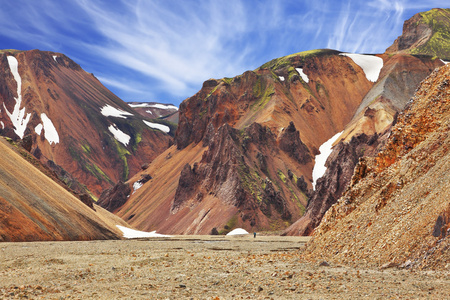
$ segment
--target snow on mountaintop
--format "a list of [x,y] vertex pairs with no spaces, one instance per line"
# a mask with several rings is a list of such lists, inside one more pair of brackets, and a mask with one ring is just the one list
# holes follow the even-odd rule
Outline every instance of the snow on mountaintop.
[[135,238],[139,238],[158,237],[169,237],[171,236],[156,233],[156,231],[149,232],[145,232],[132,229],[123,226],[117,225],[115,226],[120,229],[123,233],[123,237],[126,238],[130,239]]
[[119,129],[117,128],[116,124],[115,124],[108,126],[108,129],[113,135],[115,139],[124,145],[127,146],[130,140],[130,136],[126,134]]
[[128,118],[125,116],[129,115],[132,116],[134,115],[130,113],[113,107],[109,105],[107,105],[100,109],[103,116],[109,117],[110,116],[122,118]]
[[381,70],[383,66],[383,59],[379,57],[372,55],[355,54],[349,53],[340,53],[340,55],[349,57],[359,66],[360,66],[366,75],[367,79],[372,82],[376,82],[378,79]]
[[152,128],[160,130],[166,133],[168,133],[170,132],[170,128],[167,126],[162,124],[154,123],[143,120],[144,123],[148,126]]
[[173,109],[177,110],[179,109],[175,106],[170,104],[155,104],[143,103],[135,104],[129,103],[128,105],[133,108],[143,108],[141,107],[150,108],[167,109]]
[[319,147],[320,154],[315,156],[315,163],[312,174],[313,180],[312,186],[315,191],[315,186],[318,179],[322,177],[325,173],[327,168],[326,168],[325,164],[328,157],[331,154],[332,150],[332,146],[333,144],[339,137],[343,132],[340,132],[335,135]]
[[309,77],[304,73],[302,68],[296,68],[297,71],[303,80],[304,81],[307,83],[309,82]]
[[233,230],[227,234],[227,236],[238,235],[244,235],[249,234],[245,229],[239,228],[237,228]]

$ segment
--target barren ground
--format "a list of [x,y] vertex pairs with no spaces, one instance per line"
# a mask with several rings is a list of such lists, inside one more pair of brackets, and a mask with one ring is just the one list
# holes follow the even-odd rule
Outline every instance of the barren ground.
[[59,299],[415,299],[419,298],[436,299],[450,299],[450,277],[448,272],[426,272],[392,269],[381,270],[361,268],[357,269],[339,265],[321,266],[316,262],[306,262],[300,257],[307,238],[299,237],[253,236],[237,237],[211,236],[175,236],[177,237],[134,240],[69,242],[0,243],[0,298]]

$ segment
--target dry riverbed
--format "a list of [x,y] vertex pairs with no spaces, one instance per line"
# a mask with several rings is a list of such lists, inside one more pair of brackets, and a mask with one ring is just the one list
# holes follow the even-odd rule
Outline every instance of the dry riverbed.
[[177,237],[134,240],[77,242],[0,243],[0,299],[24,298],[33,299],[418,299],[450,299],[450,277],[448,272],[426,272],[392,269],[381,270],[352,268],[338,265],[322,266],[317,262],[306,262],[300,257],[307,238],[300,237],[254,236],[229,237],[218,236],[175,236]]

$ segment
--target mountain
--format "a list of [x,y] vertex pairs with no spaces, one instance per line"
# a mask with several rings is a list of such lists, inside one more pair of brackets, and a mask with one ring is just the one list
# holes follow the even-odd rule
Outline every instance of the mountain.
[[138,113],[145,117],[148,117],[152,119],[164,119],[176,124],[178,123],[179,116],[177,107],[171,104],[166,104],[151,102],[128,102],[128,105],[134,109]]
[[363,262],[372,266],[397,266],[405,268],[415,267],[427,269],[448,269],[450,238],[450,193],[450,135],[450,66],[446,65],[435,71],[421,83],[418,90],[405,109],[398,117],[384,146],[375,157],[365,157],[359,161],[349,187],[339,201],[328,210],[319,226],[316,230],[312,241],[308,246],[305,257],[343,263]]
[[34,158],[25,150],[18,146],[9,138],[9,144],[4,138],[0,138],[0,241],[8,242],[27,241],[66,240],[118,239],[121,234],[115,224],[127,226],[124,221],[91,202],[84,203],[67,190],[63,181],[59,184],[53,173]]
[[86,72],[77,64],[63,54],[36,50],[27,51],[3,50],[0,54],[0,70],[4,71],[0,79],[0,134],[16,140],[21,139],[26,147],[33,155],[55,171],[68,184],[75,190],[82,193],[90,192],[93,197],[99,196],[102,191],[120,180],[124,181],[139,170],[143,164],[149,162],[166,149],[172,142],[171,134],[175,130],[175,126],[163,120],[154,120],[142,117],[124,102],[103,86],[93,75]]
[[[421,40],[422,44],[431,39],[436,30],[428,30],[430,34],[425,40],[422,36],[423,31],[416,29],[428,26],[424,22],[424,16],[431,18],[435,15],[440,16],[426,22],[433,24],[433,28],[446,28],[450,31],[450,22],[448,24],[449,10],[436,9],[429,12],[418,14],[411,19],[405,22],[403,35],[397,39],[393,45],[387,49],[386,53],[380,56],[385,60],[378,80],[363,99],[351,121],[338,139],[332,152],[327,161],[327,170],[323,177],[318,180],[317,187],[310,200],[304,216],[282,233],[288,235],[309,235],[320,222],[325,213],[339,198],[346,189],[352,176],[356,165],[361,157],[376,155],[390,133],[391,127],[395,122],[398,113],[404,109],[420,83],[424,79],[435,69],[444,65],[444,61],[438,58],[439,52],[426,52],[432,55],[416,54],[407,54],[415,51],[397,48],[398,41],[411,40]],[[443,36],[441,45],[445,45],[446,41],[450,41],[450,37]]]
[[412,54],[434,56],[444,60],[450,60],[450,33],[448,29],[450,28],[450,9],[442,9],[438,8],[426,12],[418,13],[404,23],[402,35],[397,39],[392,46],[388,48],[386,52],[389,53],[403,52]]
[[224,233],[237,226],[250,230],[278,230],[286,228],[303,214],[309,198],[313,180],[312,175],[315,155],[319,153],[319,146],[339,132],[350,122],[363,98],[378,78],[383,62],[383,58],[372,55],[351,55],[332,50],[316,50],[295,54],[273,60],[254,70],[233,78],[207,80],[199,92],[186,100],[180,106],[178,127],[175,136],[175,144],[149,164],[148,168],[132,178],[125,184],[121,183],[101,197],[98,201],[141,230],[157,230],[162,233],[207,234],[213,232]]

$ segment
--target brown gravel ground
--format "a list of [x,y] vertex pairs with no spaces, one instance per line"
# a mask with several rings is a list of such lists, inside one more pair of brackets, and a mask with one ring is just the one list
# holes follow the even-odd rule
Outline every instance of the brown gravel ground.
[[175,237],[134,240],[68,242],[0,243],[0,298],[5,299],[220,299],[428,299],[450,299],[450,272],[423,272],[391,268],[383,270],[362,268],[357,269],[340,265],[320,266],[320,262],[306,262],[300,256],[308,237],[249,236],[233,237],[215,236],[173,236]]

